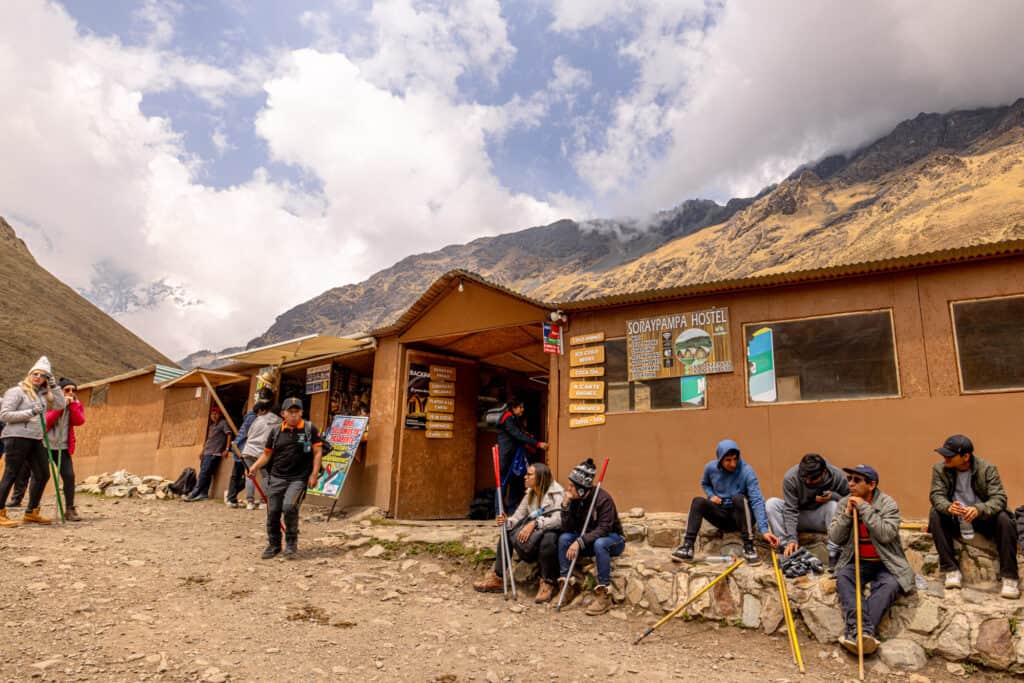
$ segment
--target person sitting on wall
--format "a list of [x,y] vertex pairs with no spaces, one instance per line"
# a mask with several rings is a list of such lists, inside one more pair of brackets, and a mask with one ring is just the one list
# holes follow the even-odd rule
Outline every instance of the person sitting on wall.
[[[862,464],[842,470],[847,473],[850,495],[841,500],[829,528],[829,539],[842,548],[836,567],[836,588],[845,616],[845,629],[839,643],[850,652],[857,654],[856,590],[863,592],[864,586],[870,584],[870,594],[863,602],[862,632],[864,654],[873,654],[879,646],[878,627],[886,611],[902,591],[909,592],[915,588],[915,577],[904,553],[899,534],[900,514],[897,502],[878,488],[879,476],[874,467]],[[855,586],[856,570],[854,560],[854,542],[859,544],[861,586]],[[852,515],[856,508],[859,527],[854,534]]]
[[[512,516],[498,516],[497,523],[508,536],[509,543],[523,562],[539,562],[540,580],[535,603],[546,603],[552,599],[559,574],[559,566],[557,548],[561,525],[561,509],[565,493],[563,487],[555,481],[549,468],[543,462],[529,465],[525,478],[526,494]],[[502,564],[500,560],[501,547],[499,538],[498,556],[493,569],[484,580],[474,584],[474,589],[481,592],[503,592]]]
[[210,408],[209,421],[206,438],[200,457],[200,469],[195,487],[182,499],[186,502],[192,502],[208,499],[210,487],[221,458],[228,456],[228,443],[232,436],[231,430],[223,416],[219,407],[215,405]]
[[707,497],[695,497],[691,503],[683,542],[672,554],[673,561],[691,561],[694,555],[694,545],[703,520],[707,520],[720,530],[729,532],[740,531],[743,539],[743,557],[750,564],[757,564],[761,561],[753,542],[754,521],[764,540],[773,546],[780,544],[778,538],[770,531],[765,510],[764,500],[756,473],[752,467],[741,459],[739,446],[734,440],[723,440],[716,446],[716,459],[708,462],[704,469],[701,485]]
[[285,558],[293,558],[297,552],[297,543],[299,532],[299,509],[307,488],[316,486],[320,471],[322,455],[322,439],[316,426],[312,423],[303,419],[303,402],[297,398],[287,398],[282,405],[284,420],[277,431],[272,432],[265,445],[263,454],[253,465],[250,471],[254,477],[263,467],[270,466],[266,494],[268,498],[267,527],[268,544],[262,554],[262,559],[270,559],[281,552],[281,520],[283,514],[285,529]]
[[562,506],[561,524],[562,532],[558,540],[559,581],[558,590],[562,590],[565,581],[569,582],[564,604],[569,604],[576,595],[572,577],[568,576],[570,565],[577,556],[594,556],[597,567],[597,582],[594,598],[586,610],[586,615],[595,616],[607,612],[613,605],[610,593],[611,575],[611,558],[621,555],[625,548],[625,540],[622,527],[613,498],[603,487],[598,491],[594,500],[594,509],[585,534],[581,535],[595,490],[594,482],[596,467],[592,459],[588,459],[575,467],[571,473]]
[[[827,534],[829,525],[834,516],[840,499],[849,494],[849,489],[845,475],[840,469],[830,464],[820,455],[811,453],[804,455],[799,464],[791,468],[785,473],[783,481],[783,498],[770,498],[766,504],[766,512],[771,530],[779,532],[786,558],[799,550],[798,533],[802,531]],[[827,541],[829,570],[833,572],[839,553],[839,547]]]
[[528,462],[525,451],[525,446],[531,446],[541,449],[546,449],[548,444],[539,441],[525,431],[520,424],[525,408],[524,400],[513,398],[508,404],[498,423],[497,443],[499,450],[499,463],[503,493],[506,499],[506,509],[517,509],[525,491],[523,479]]
[[933,465],[930,497],[931,505],[928,528],[933,538],[941,569],[945,574],[945,588],[962,588],[962,575],[954,555],[953,540],[957,537],[967,541],[977,533],[994,541],[999,556],[1000,574],[1002,581],[1001,596],[1008,599],[1019,599],[1017,551],[1017,532],[1007,508],[1007,498],[997,467],[974,454],[972,441],[967,437],[959,434],[948,437],[943,445],[936,449],[944,461]]

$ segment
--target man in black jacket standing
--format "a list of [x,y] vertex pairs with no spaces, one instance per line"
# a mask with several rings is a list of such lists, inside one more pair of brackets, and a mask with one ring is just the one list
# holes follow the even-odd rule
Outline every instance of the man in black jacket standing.
[[514,511],[525,493],[523,478],[527,462],[524,453],[522,472],[519,476],[512,473],[512,468],[518,449],[533,446],[542,450],[547,448],[547,443],[539,441],[523,430],[520,421],[525,409],[524,401],[514,397],[508,404],[498,424],[497,443],[499,450],[499,462],[503,493],[506,498],[505,510]]

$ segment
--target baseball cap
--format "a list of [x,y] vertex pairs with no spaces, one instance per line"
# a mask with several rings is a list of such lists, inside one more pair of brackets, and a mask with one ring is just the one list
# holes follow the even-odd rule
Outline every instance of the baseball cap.
[[287,399],[283,402],[281,407],[282,411],[291,409],[292,408],[299,408],[300,410],[304,408],[302,401],[299,398],[293,397]]
[[944,457],[949,457],[966,454],[973,454],[973,445],[970,439],[963,435],[957,434],[947,438],[942,446],[934,450]]
[[857,474],[863,476],[865,479],[879,483],[879,476],[876,470],[872,466],[864,464],[860,464],[852,468],[842,468],[845,473],[850,474]]

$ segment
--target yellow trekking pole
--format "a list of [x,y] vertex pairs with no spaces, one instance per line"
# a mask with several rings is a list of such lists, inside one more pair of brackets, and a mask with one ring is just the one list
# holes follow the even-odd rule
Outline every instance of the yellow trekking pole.
[[646,637],[659,627],[678,614],[695,601],[719,582],[725,578],[746,561],[742,558],[737,558],[732,565],[685,602],[648,629],[634,641],[634,645],[638,644]]
[[859,545],[860,540],[859,521],[857,509],[854,506],[853,513],[854,553],[855,576],[857,639],[858,665],[859,680],[864,680],[863,641],[862,616],[862,595],[861,578],[859,556],[860,556]]
[[773,547],[771,551],[773,561],[773,565],[778,589],[786,623],[791,650],[795,661],[801,673],[805,671],[794,622],[788,597],[788,591],[785,583],[785,579],[779,565],[775,549]]

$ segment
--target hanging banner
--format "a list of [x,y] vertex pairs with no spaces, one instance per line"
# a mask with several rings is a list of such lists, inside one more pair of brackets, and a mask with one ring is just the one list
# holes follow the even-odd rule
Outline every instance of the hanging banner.
[[605,350],[603,345],[599,346],[587,347],[576,349],[572,349],[570,353],[570,366],[573,367],[600,364],[605,363]]
[[407,381],[407,407],[404,425],[406,429],[426,429],[426,419],[427,403],[429,395],[430,373],[428,366],[422,364],[410,363]]
[[307,493],[326,497],[337,498],[341,493],[353,460],[368,423],[368,416],[347,416],[339,415],[334,417],[330,428],[325,435],[322,462],[322,471],[315,487],[307,489]]
[[630,381],[668,378],[729,372],[733,372],[728,308],[722,307],[627,321],[627,347],[628,377]]
[[305,393],[308,395],[330,391],[331,364],[324,365],[307,368],[306,373],[306,388]]
[[542,323],[543,337],[543,349],[545,353],[554,354],[563,354],[563,333],[561,325],[548,322]]
[[777,402],[777,389],[774,365],[773,333],[770,328],[765,327],[754,332],[747,348],[749,398],[753,402]]
[[570,346],[575,346],[599,342],[603,342],[605,339],[605,332],[595,332],[597,333],[592,333],[574,336],[570,338]]

